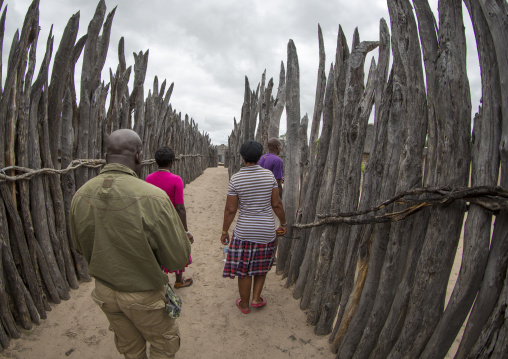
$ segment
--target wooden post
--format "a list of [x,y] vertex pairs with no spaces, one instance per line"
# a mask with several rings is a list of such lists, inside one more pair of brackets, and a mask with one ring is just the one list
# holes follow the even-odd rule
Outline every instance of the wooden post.
[[285,190],[283,193],[283,201],[288,227],[286,239],[280,241],[278,247],[277,268],[277,272],[282,271],[288,263],[286,262],[293,239],[293,231],[291,226],[296,222],[296,214],[298,207],[300,172],[301,149],[298,140],[298,130],[300,126],[300,86],[298,58],[294,42],[290,40],[287,47],[287,54],[288,58],[287,63],[286,89],[287,93],[286,104],[287,124],[286,147],[291,150],[285,151],[286,157],[284,162],[285,168],[285,177],[284,182]]
[[[457,188],[466,186],[468,182],[470,164],[470,139],[471,129],[469,87],[466,74],[465,40],[462,16],[461,1],[440,2],[439,7],[440,24],[439,29],[439,45],[441,53],[436,62],[436,116],[439,133],[436,141],[438,157],[434,167],[436,171],[433,185],[437,187],[446,185]],[[431,214],[421,254],[418,262],[414,284],[403,329],[389,356],[391,358],[402,356],[419,357],[437,324],[443,309],[447,283],[459,239],[465,207],[459,203],[453,203],[449,206],[434,208]]]

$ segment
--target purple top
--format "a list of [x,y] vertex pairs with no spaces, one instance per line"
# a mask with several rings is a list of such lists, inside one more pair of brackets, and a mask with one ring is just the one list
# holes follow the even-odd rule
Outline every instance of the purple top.
[[282,159],[276,155],[271,153],[267,153],[261,157],[258,163],[258,165],[262,167],[271,171],[276,179],[278,180],[282,180],[284,175],[284,168]]

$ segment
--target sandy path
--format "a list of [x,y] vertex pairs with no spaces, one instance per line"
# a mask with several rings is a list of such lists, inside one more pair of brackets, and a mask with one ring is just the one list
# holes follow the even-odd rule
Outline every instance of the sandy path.
[[[205,173],[185,188],[185,196],[189,229],[196,239],[192,249],[193,264],[187,269],[186,274],[193,277],[195,281],[191,287],[177,290],[184,303],[180,326],[182,340],[178,358],[218,358],[222,359],[237,358],[335,358],[328,348],[327,338],[313,335],[313,328],[307,325],[305,313],[299,309],[299,301],[293,300],[291,291],[284,288],[283,283],[273,270],[268,275],[263,295],[268,302],[267,306],[244,315],[236,308],[235,301],[238,296],[236,280],[222,278],[221,244],[219,240],[228,180],[227,168],[208,168]],[[89,296],[94,283],[82,283],[79,289],[72,292],[70,300],[55,306],[39,327],[24,333],[21,339],[12,341],[9,349],[0,354],[4,358],[33,359],[75,358],[80,359],[123,358],[115,349],[113,335],[108,329],[107,319]]]

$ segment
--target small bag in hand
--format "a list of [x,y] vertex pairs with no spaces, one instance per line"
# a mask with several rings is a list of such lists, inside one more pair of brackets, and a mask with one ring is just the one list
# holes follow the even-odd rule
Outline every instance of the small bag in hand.
[[182,304],[182,302],[181,298],[177,295],[176,295],[171,286],[168,282],[165,286],[165,295],[166,303],[165,308],[166,314],[170,317],[174,319],[176,319],[180,316]]

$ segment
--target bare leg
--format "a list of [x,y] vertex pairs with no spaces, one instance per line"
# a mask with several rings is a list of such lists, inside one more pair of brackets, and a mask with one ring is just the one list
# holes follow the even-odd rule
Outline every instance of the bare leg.
[[277,236],[275,240],[275,245],[273,257],[274,258],[272,264],[272,266],[276,266],[277,256],[278,240],[279,237]]
[[175,273],[176,281],[177,282],[182,283],[183,281],[183,274],[181,273]]
[[251,276],[243,278],[238,277],[238,283],[239,293],[242,300],[241,301],[240,306],[245,310],[249,309],[250,293],[251,292],[252,278]]
[[254,278],[253,292],[252,303],[254,304],[262,303],[261,294],[264,284],[266,277],[266,275],[255,275]]
[[181,288],[190,286],[193,282],[192,278],[188,278],[184,279],[183,277],[183,273],[175,273],[175,288]]

